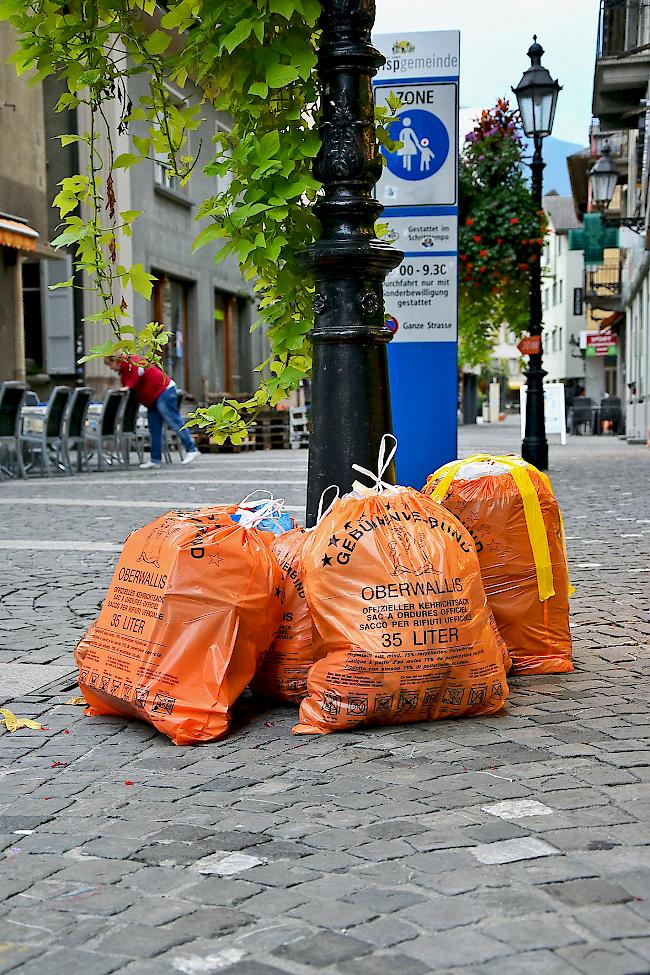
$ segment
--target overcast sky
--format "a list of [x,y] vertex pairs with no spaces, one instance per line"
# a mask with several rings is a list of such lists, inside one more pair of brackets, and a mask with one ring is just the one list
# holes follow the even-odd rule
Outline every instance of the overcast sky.
[[529,61],[525,54],[535,32],[546,53],[542,62],[564,87],[559,96],[553,135],[558,138],[586,145],[591,114],[591,99],[597,31],[598,0],[460,0],[443,2],[439,0],[377,0],[376,33],[391,33],[405,31],[459,29],[461,33],[461,107],[489,107],[501,96],[510,94],[510,86],[516,85]]

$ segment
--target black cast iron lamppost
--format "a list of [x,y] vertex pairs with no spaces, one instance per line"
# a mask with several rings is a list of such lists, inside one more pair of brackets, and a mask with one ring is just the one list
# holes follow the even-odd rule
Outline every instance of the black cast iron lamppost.
[[[534,42],[527,52],[532,64],[525,72],[517,87],[512,89],[517,99],[523,127],[527,136],[533,139],[534,151],[531,167],[532,173],[532,195],[538,209],[542,210],[543,161],[542,152],[543,138],[551,134],[560,85],[540,63],[544,51],[534,34]],[[542,471],[548,468],[548,445],[545,431],[543,379],[546,374],[542,365],[542,329],[541,259],[542,245],[535,245],[531,266],[529,335],[539,339],[538,351],[530,354],[526,371],[527,383],[525,434],[522,444],[522,457]]]
[[[383,208],[373,197],[373,189],[382,171],[382,160],[375,134],[374,107],[371,80],[385,59],[369,42],[375,16],[375,0],[322,0],[321,29],[318,69],[321,86],[321,148],[314,165],[314,175],[323,185],[324,195],[314,208],[322,227],[321,238],[307,250],[303,263],[312,271],[316,284],[314,307],[312,403],[307,510],[307,525],[314,525],[321,493],[330,485],[337,485],[341,493],[350,490],[354,476],[352,463],[375,469],[381,437],[392,430],[386,345],[392,336],[384,321],[383,281],[388,273],[401,262],[402,253],[376,239],[374,225]],[[390,468],[383,479],[394,482],[394,471]]]

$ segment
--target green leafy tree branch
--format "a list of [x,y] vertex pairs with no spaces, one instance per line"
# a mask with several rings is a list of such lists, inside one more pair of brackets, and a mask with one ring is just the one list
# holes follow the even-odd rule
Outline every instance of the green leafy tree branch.
[[[260,410],[285,398],[310,373],[313,283],[297,258],[317,237],[318,225],[311,209],[321,189],[310,171],[321,142],[315,124],[318,95],[315,74],[319,0],[169,0],[162,15],[153,0],[0,0],[0,19],[9,20],[17,32],[19,46],[13,58],[19,73],[31,71],[34,82],[56,74],[68,87],[56,107],[60,111],[85,107],[90,120],[88,133],[63,137],[63,142],[78,140],[88,160],[87,171],[64,179],[54,203],[59,209],[63,228],[53,245],[75,247],[75,265],[99,296],[102,309],[88,319],[108,325],[110,338],[84,358],[136,353],[160,364],[168,335],[162,323],[151,322],[138,332],[130,319],[125,293],[128,286],[148,300],[155,280],[141,265],[125,266],[120,260],[120,239],[131,234],[139,212],[120,210],[113,173],[152,159],[164,158],[170,175],[186,183],[197,161],[188,151],[188,135],[199,127],[205,103],[228,114],[233,127],[215,134],[213,156],[204,171],[209,176],[222,178],[221,189],[199,205],[197,219],[202,223],[194,247],[218,241],[217,261],[232,253],[258,297],[259,319],[254,327],[265,326],[272,353],[257,369],[263,373],[258,389],[247,402],[226,401],[197,411],[190,422],[207,430],[219,441],[241,442]],[[116,154],[106,112],[109,101],[120,106],[119,135],[128,136],[128,151]],[[383,145],[393,146],[386,133],[399,103],[378,111],[378,135]],[[148,80],[148,92],[133,105],[129,95],[129,79],[137,73]],[[169,83],[193,94],[183,105],[175,104],[169,94]]]
[[483,111],[471,132],[467,135],[460,162],[459,267],[459,361],[470,366],[481,365],[489,360],[498,327],[505,322],[518,337],[529,325],[529,308],[530,264],[536,260],[547,228],[544,212],[537,209],[524,175],[524,151],[518,114],[511,109],[507,101],[499,100],[494,108]]

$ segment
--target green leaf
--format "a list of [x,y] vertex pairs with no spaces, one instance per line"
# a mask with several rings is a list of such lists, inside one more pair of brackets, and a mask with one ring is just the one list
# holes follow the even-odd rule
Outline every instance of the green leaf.
[[257,95],[263,98],[267,97],[269,88],[267,84],[263,82],[256,82],[252,84],[248,90],[248,94]]
[[67,228],[51,242],[52,246],[57,249],[79,241],[91,233],[91,228],[89,224],[82,223]]
[[148,156],[151,144],[151,137],[147,138],[132,134],[132,140],[142,157]]
[[302,0],[303,13],[308,24],[314,26],[321,12],[321,6],[319,0]]
[[294,81],[298,80],[299,74],[295,67],[289,64],[273,63],[268,66],[266,73],[266,80],[270,88],[276,89],[284,87]]
[[80,142],[81,141],[85,141],[82,136],[74,134],[66,134],[58,136],[62,147],[65,147],[71,144]]
[[75,278],[71,277],[65,281],[52,285],[48,285],[48,290],[51,291],[56,290],[60,288],[67,287],[71,287]]
[[148,272],[146,272],[141,264],[136,264],[131,267],[128,275],[132,286],[135,291],[147,299],[151,298],[153,287],[153,282],[157,279]]
[[120,217],[124,223],[130,223],[134,221],[144,211],[134,210],[127,210],[123,211],[120,211]]
[[144,45],[147,51],[153,55],[159,55],[165,52],[169,46],[172,38],[171,35],[161,30],[155,30],[145,41]]
[[239,22],[235,28],[223,39],[222,46],[230,53],[251,35],[253,27],[253,20],[246,19]]
[[296,3],[292,0],[270,0],[269,5],[269,12],[278,13],[288,21],[296,10]]
[[218,223],[211,223],[211,224],[202,229],[195,239],[192,246],[192,250],[195,251],[205,244],[215,240],[224,238],[226,234],[225,230]]
[[114,169],[127,169],[131,166],[141,161],[142,156],[126,152],[120,154],[114,159],[112,167]]

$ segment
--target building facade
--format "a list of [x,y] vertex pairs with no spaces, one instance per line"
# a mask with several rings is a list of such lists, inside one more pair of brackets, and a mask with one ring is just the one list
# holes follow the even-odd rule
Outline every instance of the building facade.
[[[73,252],[54,252],[48,243],[58,234],[58,213],[50,207],[61,179],[83,169],[84,159],[78,156],[78,143],[62,147],[58,136],[88,131],[87,107],[56,114],[54,109],[62,90],[56,78],[32,87],[6,63],[16,41],[8,25],[0,25],[0,119],[4,127],[0,157],[0,338],[4,352],[0,360],[0,379],[23,378],[44,397],[55,383],[93,385],[99,398],[116,380],[100,359],[79,366],[81,355],[110,338],[105,326],[84,322],[99,309],[98,298],[89,290],[63,288],[50,292],[49,285],[68,279],[72,273]],[[268,342],[262,330],[249,331],[257,315],[251,285],[244,280],[232,255],[216,265],[214,258],[219,244],[210,244],[193,253],[192,244],[201,226],[195,220],[198,204],[219,189],[216,178],[204,176],[202,169],[211,157],[215,131],[228,127],[228,118],[205,103],[200,128],[192,134],[190,149],[198,158],[188,185],[180,187],[163,159],[152,159],[114,174],[117,209],[143,211],[133,225],[133,237],[120,236],[120,262],[126,265],[139,264],[156,277],[151,302],[127,289],[128,311],[137,330],[155,319],[171,332],[164,363],[179,385],[196,401],[204,403],[225,395],[244,397],[256,389],[259,380],[254,368],[267,357]],[[118,133],[121,108],[117,103],[105,106],[116,154],[128,150],[128,135]],[[129,94],[134,106],[148,89],[145,77],[131,77]],[[180,104],[197,93],[170,89],[170,96]]]
[[593,114],[598,123],[594,136],[594,151],[596,155],[605,143],[609,145],[619,165],[619,187],[608,215],[610,220],[622,217],[624,224],[634,223],[634,231],[627,226],[621,226],[619,240],[620,250],[614,259],[620,261],[619,300],[611,311],[612,322],[620,336],[621,360],[618,372],[618,387],[625,406],[626,437],[632,442],[647,442],[650,429],[650,235],[648,199],[650,167],[650,6],[646,0],[601,0],[593,95]]
[[595,378],[585,374],[585,362],[579,351],[580,334],[585,328],[582,292],[584,281],[584,264],[582,252],[569,250],[568,239],[569,231],[581,227],[575,212],[572,197],[553,195],[544,196],[543,204],[549,227],[542,256],[543,354],[544,368],[547,372],[546,382],[563,382],[568,390],[574,390],[579,386],[585,386],[589,397],[597,393]]
[[47,332],[44,326],[45,319],[49,325],[53,305],[41,301],[48,285],[58,280],[57,271],[64,264],[50,247],[48,180],[46,153],[47,137],[42,86],[29,84],[24,77],[18,78],[13,64],[7,63],[15,47],[15,36],[9,24],[0,24],[0,256],[0,379],[37,381],[45,372],[49,361],[55,368],[59,362],[56,324]]

